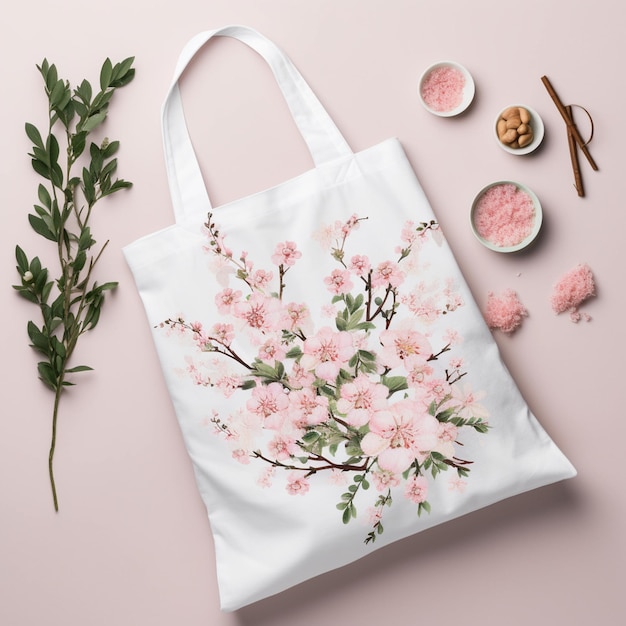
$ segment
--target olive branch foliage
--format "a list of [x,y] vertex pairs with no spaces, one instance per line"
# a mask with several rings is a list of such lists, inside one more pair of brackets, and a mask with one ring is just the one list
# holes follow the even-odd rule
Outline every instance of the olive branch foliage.
[[37,234],[55,244],[58,260],[58,276],[54,279],[36,255],[30,259],[18,244],[15,253],[20,283],[12,286],[22,296],[40,309],[41,322],[28,321],[27,329],[31,347],[44,357],[37,366],[39,379],[54,392],[51,442],[48,462],[49,474],[55,510],[59,509],[53,467],[60,399],[63,391],[74,384],[67,375],[93,369],[86,365],[70,366],[70,361],[80,337],[98,324],[106,292],[117,287],[117,282],[96,283],[92,274],[109,241],[98,248],[89,224],[93,209],[100,200],[132,185],[126,180],[115,178],[119,143],[105,138],[99,145],[90,140],[91,133],[105,121],[114,92],[132,81],[135,71],[133,67],[134,57],[130,57],[115,65],[107,58],[101,68],[97,94],[86,78],[75,88],[59,77],[56,66],[45,59],[37,68],[41,74],[48,103],[47,126],[43,132],[30,122],[25,124],[26,135],[32,144],[32,150],[29,154],[34,171],[43,179],[37,190],[38,201],[27,219]]

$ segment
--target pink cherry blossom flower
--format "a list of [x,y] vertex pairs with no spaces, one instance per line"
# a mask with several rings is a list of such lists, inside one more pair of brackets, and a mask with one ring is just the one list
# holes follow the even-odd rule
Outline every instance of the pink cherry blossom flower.
[[400,474],[410,467],[414,460],[432,450],[438,444],[438,420],[427,413],[425,407],[420,403],[410,399],[406,399],[393,404],[390,411],[380,412],[374,415],[369,424],[370,431],[364,437],[361,443],[361,448],[367,456],[376,457],[379,468],[395,474]]
[[409,245],[413,244],[417,237],[417,233],[414,221],[407,221],[404,225],[401,232],[401,240]]
[[467,482],[463,480],[459,477],[454,477],[449,480],[448,485],[448,489],[451,491],[456,491],[460,493],[464,492],[467,486]]
[[261,291],[265,290],[273,278],[273,273],[262,269],[258,269],[251,274],[249,280],[252,287]]
[[353,271],[357,276],[362,277],[366,277],[369,272],[371,268],[371,264],[369,258],[366,256],[358,255],[354,255],[350,261],[349,269]]
[[299,328],[303,328],[310,320],[310,313],[306,304],[302,303],[290,302],[286,308],[286,319],[287,323],[286,325],[288,329],[293,331]]
[[464,304],[464,302],[460,294],[456,288],[453,279],[448,279],[445,287],[443,293],[446,298],[446,309],[449,311],[454,311],[458,308]]
[[215,296],[215,301],[219,313],[223,315],[231,313],[232,307],[238,303],[241,299],[242,295],[242,291],[234,291],[230,288],[225,288]]
[[419,504],[426,501],[428,494],[428,480],[423,476],[418,476],[412,475],[406,482],[404,493],[405,497],[415,503]]
[[484,392],[474,393],[470,385],[452,384],[452,396],[451,403],[457,406],[457,410],[460,416],[468,418],[472,417],[486,419],[489,414],[487,410],[479,401],[485,394]]
[[272,364],[276,361],[280,361],[285,357],[286,353],[284,348],[280,340],[274,337],[269,337],[260,347],[258,353],[258,357],[261,361]]
[[291,389],[296,390],[311,386],[315,380],[314,374],[304,369],[297,361],[293,366],[291,374],[288,377],[288,382]]
[[427,361],[422,362],[418,360],[409,363],[405,363],[405,368],[407,371],[407,384],[411,387],[419,387],[423,385],[427,378],[433,374],[433,368],[428,363]]
[[349,483],[348,479],[347,472],[337,469],[332,469],[330,472],[329,479],[331,483],[336,486],[344,486]]
[[257,480],[258,485],[264,488],[268,488],[272,486],[272,480],[275,474],[275,468],[271,466],[264,469],[264,470]]
[[351,334],[345,331],[336,332],[328,327],[322,327],[315,336],[308,338],[303,345],[303,354],[300,363],[308,371],[314,370],[318,377],[329,382],[335,381],[340,369],[349,361],[353,354],[353,344]]
[[275,330],[275,326],[279,320],[278,309],[278,301],[274,298],[268,297],[259,292],[254,292],[247,300],[236,303],[233,311],[235,316],[245,321],[246,325],[252,329],[262,331],[268,331]]
[[354,286],[351,279],[349,270],[334,269],[330,276],[324,278],[324,282],[331,293],[338,295],[349,293]]
[[348,220],[344,223],[340,225],[340,230],[343,236],[346,238],[351,231],[357,229],[359,225],[359,218],[357,214],[352,214]]
[[431,399],[439,402],[443,400],[451,391],[449,383],[443,379],[428,379],[424,385],[427,392]]
[[337,411],[345,416],[345,421],[353,426],[359,427],[364,425],[378,412],[388,409],[387,397],[390,390],[385,386],[371,380],[366,374],[360,374],[352,381],[341,386],[340,398],[337,402]]
[[268,449],[273,458],[277,460],[284,460],[295,454],[299,449],[294,439],[278,434],[268,443]]
[[287,242],[280,243],[276,246],[275,251],[271,258],[272,262],[279,266],[282,265],[288,267],[293,266],[298,259],[302,256],[300,251],[298,251],[295,243],[291,241],[285,241]]
[[432,322],[439,318],[443,306],[439,301],[435,294],[429,292],[425,284],[421,281],[411,293],[401,297],[401,301],[409,310],[414,316],[418,317],[425,322]]
[[232,457],[240,463],[246,465],[250,463],[249,455],[244,449],[239,448],[232,451]]
[[399,485],[400,483],[400,477],[387,470],[378,469],[372,472],[371,476],[377,491],[382,492]]
[[383,512],[381,507],[368,507],[367,514],[370,525],[374,526],[381,521],[383,516]]
[[306,426],[318,425],[324,422],[328,417],[328,397],[317,395],[314,389],[308,387],[303,389],[292,391],[289,395],[290,415],[296,426],[302,428]]
[[407,371],[411,371],[416,365],[423,365],[433,353],[430,343],[425,336],[417,331],[413,330],[411,326],[401,325],[394,329],[384,330],[380,335],[380,341],[383,346],[380,357],[382,363],[391,368],[403,366]]
[[230,375],[226,375],[219,378],[215,381],[215,387],[223,393],[224,397],[228,398],[232,396],[234,392],[238,389],[241,382],[240,378],[238,376]]
[[451,358],[449,362],[449,365],[450,369],[455,370],[461,370],[463,367],[464,363],[463,358]]
[[457,439],[458,433],[458,428],[453,424],[449,422],[444,422],[439,424],[438,431],[438,437],[440,441],[447,442],[453,442]]
[[443,337],[445,342],[452,346],[462,343],[463,339],[459,333],[455,330],[451,329],[447,329]]
[[235,335],[234,332],[234,328],[232,324],[221,323],[217,323],[213,325],[210,333],[211,337],[220,343],[226,346],[229,346],[233,340]]
[[286,489],[290,495],[304,495],[308,492],[310,487],[308,479],[302,474],[295,472],[293,472],[288,475]]
[[266,385],[258,385],[253,389],[251,398],[247,401],[246,406],[249,411],[265,418],[280,413],[289,407],[289,400],[283,389],[282,385],[276,382]]
[[375,268],[372,273],[372,285],[374,288],[379,287],[385,287],[389,286],[395,288],[402,284],[405,278],[404,274],[397,264],[391,261],[384,261]]

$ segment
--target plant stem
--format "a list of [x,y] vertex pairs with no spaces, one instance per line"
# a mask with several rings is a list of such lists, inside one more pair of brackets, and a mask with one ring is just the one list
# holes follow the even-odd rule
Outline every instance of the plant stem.
[[55,391],[55,397],[53,413],[51,442],[49,454],[49,473],[52,492],[55,510],[56,513],[59,510],[58,501],[54,476],[53,462],[56,444],[57,420],[61,393],[63,388],[61,380]]

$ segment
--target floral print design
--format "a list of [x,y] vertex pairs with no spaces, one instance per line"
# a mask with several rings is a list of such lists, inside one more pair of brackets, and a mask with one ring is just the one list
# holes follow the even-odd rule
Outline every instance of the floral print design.
[[[419,251],[441,237],[437,222],[406,223],[400,234],[396,259],[377,262],[365,255],[348,253],[349,236],[368,219],[356,215],[326,226],[315,236],[337,265],[320,283],[329,295],[328,303],[313,315],[307,303],[289,301],[286,276],[303,256],[295,241],[278,242],[271,257],[272,269],[256,268],[246,252],[234,254],[210,213],[204,227],[216,277],[222,287],[215,300],[219,321],[207,326],[180,316],[163,321],[161,327],[192,340],[197,353],[187,357],[187,371],[196,385],[214,388],[226,398],[241,395],[240,407],[225,416],[214,410],[209,421],[231,447],[233,459],[242,464],[261,463],[260,487],[272,487],[281,473],[287,494],[304,497],[324,475],[339,489],[336,507],[345,525],[357,516],[357,501],[367,503],[370,488],[368,516],[371,526],[364,543],[374,542],[383,531],[383,513],[399,495],[415,504],[418,515],[432,510],[428,498],[431,481],[452,469],[449,491],[464,492],[472,461],[457,456],[462,430],[488,433],[487,412],[480,403],[481,395],[467,386],[463,361],[450,355],[463,338],[450,330],[443,346],[435,346],[428,330],[433,322],[464,305],[451,280],[442,286],[421,281]],[[328,324],[316,328],[313,319],[328,318]]]

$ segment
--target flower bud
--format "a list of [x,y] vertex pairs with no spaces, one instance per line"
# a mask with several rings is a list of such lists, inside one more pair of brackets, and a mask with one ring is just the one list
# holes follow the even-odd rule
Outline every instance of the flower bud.
[[34,277],[32,272],[30,271],[26,271],[23,275],[23,281],[26,283],[28,283],[32,281]]

